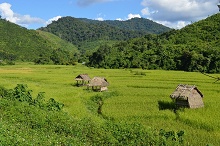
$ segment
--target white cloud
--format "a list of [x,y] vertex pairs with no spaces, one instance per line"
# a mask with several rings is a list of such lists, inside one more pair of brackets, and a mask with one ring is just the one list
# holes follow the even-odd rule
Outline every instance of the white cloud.
[[145,8],[141,10],[142,14],[142,15],[146,15],[146,16],[150,15],[150,12],[148,7]]
[[130,14],[132,13],[128,14],[127,18],[121,19],[123,18],[117,18],[116,20],[120,21],[124,21],[134,18],[141,18],[140,14]]
[[13,10],[11,8],[11,4],[7,3],[4,3],[0,4],[0,11],[2,18],[4,18],[9,21],[23,26],[28,26],[30,24],[36,23],[43,24],[44,22],[44,20],[40,18],[32,17],[29,15],[21,15],[13,12]]
[[122,21],[124,20],[120,18],[118,18],[115,20]]
[[105,15],[101,13],[97,14],[97,17],[94,19],[100,21],[104,21],[104,19]]
[[205,18],[210,15],[218,12],[218,9],[216,5],[217,1],[203,0],[179,0],[181,1],[173,0],[142,0],[141,4],[144,7],[141,12],[143,16],[150,17],[152,20],[157,21],[171,23],[169,24],[176,27],[173,28],[179,28],[184,26],[188,24],[192,21],[197,21],[201,19]]
[[127,18],[121,19],[123,18],[117,18],[116,20],[120,21],[124,21],[134,18],[141,18],[140,14],[130,14],[132,13],[128,14]]
[[104,18],[100,17],[99,17],[94,20],[103,21],[104,21]]
[[56,21],[62,17],[63,16],[58,16],[54,17],[50,19],[47,21],[46,20],[46,25],[48,25],[52,23],[54,21]]
[[14,13],[11,9],[11,5],[7,3],[3,3],[1,4],[0,5],[0,10],[2,18],[5,18],[10,21],[14,23],[16,22],[18,18],[16,17],[14,17]]
[[155,21],[158,23],[166,26],[171,28],[180,29],[191,23],[192,22],[184,21],[177,21],[173,22],[167,21]]
[[128,14],[128,19],[127,17],[128,20],[134,18],[140,18],[142,17],[138,14],[130,14],[132,13]]
[[191,23],[187,21],[178,21],[176,27],[178,29],[179,29]]

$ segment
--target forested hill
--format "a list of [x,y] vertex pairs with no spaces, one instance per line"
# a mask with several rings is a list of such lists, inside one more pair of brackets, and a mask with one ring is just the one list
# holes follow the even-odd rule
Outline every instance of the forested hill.
[[[119,21],[114,22],[108,21],[101,21],[69,17],[70,16],[61,18],[57,21],[55,21],[50,24],[46,27],[42,28],[39,28],[39,30],[50,32],[58,36],[63,39],[68,41],[74,44],[79,46],[87,42],[92,42],[100,40],[108,40],[106,41],[113,40],[119,41],[124,40],[128,40],[132,38],[142,37],[148,33],[160,33],[165,32],[169,30],[170,29],[166,27],[152,22],[148,24],[148,22],[143,20],[144,19],[135,19],[131,21],[126,22],[126,23]],[[154,29],[150,31],[149,28]]]
[[144,37],[131,40],[127,41],[123,41],[112,46],[106,45],[100,46],[98,50],[91,55],[87,64],[88,66],[108,68],[132,68],[155,69],[176,70],[193,71],[197,71],[215,73],[220,73],[220,15],[219,13],[208,17],[208,18],[194,23],[183,28],[179,30],[172,30],[166,33],[159,35],[147,35]]
[[54,35],[50,34],[46,34],[45,32],[41,32],[33,30],[29,30],[25,28],[10,22],[3,19],[0,19],[0,37],[1,35],[0,44],[0,60],[11,60],[11,61],[15,60],[32,61],[34,60],[40,56],[45,56],[49,57],[54,50],[59,48],[65,50],[74,50],[74,52],[78,52],[75,46],[69,43],[69,44],[65,41]]
[[176,44],[193,44],[193,42],[196,46],[201,45],[203,45],[203,47],[210,45],[211,45],[214,47],[219,47],[220,39],[220,13],[213,15],[205,19],[191,24],[179,30],[174,30],[164,33],[161,35],[160,36],[161,39],[165,39],[169,41],[169,43]]
[[101,22],[97,20],[94,20],[82,18],[80,19],[82,20],[89,23],[105,23],[112,26],[125,30],[138,31],[140,31],[153,34],[161,34],[170,30],[171,29],[167,27],[152,21],[152,20],[147,19],[143,18],[133,18],[125,21],[113,20],[109,20],[101,21]]

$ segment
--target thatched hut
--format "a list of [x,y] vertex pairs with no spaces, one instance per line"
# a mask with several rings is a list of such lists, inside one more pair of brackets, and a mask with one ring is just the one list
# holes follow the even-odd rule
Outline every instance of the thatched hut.
[[87,84],[88,89],[90,87],[92,87],[93,90],[101,91],[105,91],[109,89],[107,87],[109,84],[105,78],[101,77],[95,77],[89,82],[91,83]]
[[77,81],[77,85],[80,86],[81,86],[85,85],[89,83],[91,79],[88,75],[89,74],[82,74],[78,75],[75,79]]
[[180,107],[197,108],[204,107],[203,99],[203,95],[198,89],[195,85],[187,85],[179,84],[175,90],[170,96],[174,101],[177,106]]

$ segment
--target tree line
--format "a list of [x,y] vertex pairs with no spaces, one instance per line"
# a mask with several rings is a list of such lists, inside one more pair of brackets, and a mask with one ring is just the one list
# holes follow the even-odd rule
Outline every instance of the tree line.
[[168,32],[164,33],[160,35],[154,35],[148,34],[141,38],[138,38],[127,41],[122,41],[111,46],[107,44],[100,46],[97,51],[87,58],[89,58],[87,64],[89,66],[100,68],[134,68],[153,69],[176,70],[193,71],[197,71],[213,73],[220,73],[220,48],[219,50],[220,42],[219,43],[220,35],[220,14],[216,14],[206,19],[192,24],[180,30],[172,30]]

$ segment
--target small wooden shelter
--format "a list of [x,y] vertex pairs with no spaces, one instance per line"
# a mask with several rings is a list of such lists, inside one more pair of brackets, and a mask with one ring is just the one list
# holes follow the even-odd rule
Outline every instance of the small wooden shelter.
[[179,107],[197,108],[204,107],[203,99],[203,95],[195,85],[188,85],[180,84],[176,87],[175,91],[169,96],[175,101],[175,104]]
[[93,90],[100,91],[105,91],[109,89],[107,87],[109,84],[105,78],[103,77],[95,77],[89,82],[91,83],[87,84],[88,90],[90,86],[91,87],[92,87]]
[[91,79],[88,75],[89,74],[82,74],[78,75],[75,79],[77,81],[77,85],[80,86],[81,86],[85,85],[89,83]]

